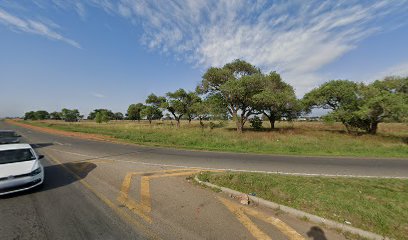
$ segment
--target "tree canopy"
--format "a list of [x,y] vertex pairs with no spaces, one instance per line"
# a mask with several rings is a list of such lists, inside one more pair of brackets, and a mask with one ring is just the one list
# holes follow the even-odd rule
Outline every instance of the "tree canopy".
[[140,113],[140,114],[142,118],[146,118],[149,122],[151,125],[152,121],[153,120],[157,120],[162,118],[163,116],[162,112],[157,106],[153,105],[147,105],[149,106],[144,106]]
[[300,113],[302,109],[301,105],[296,96],[294,90],[292,86],[284,82],[279,74],[275,72],[271,72],[271,73],[263,77],[262,91],[259,93],[253,96],[253,101],[256,109],[261,113],[267,117],[270,123],[272,130],[275,126],[275,121],[279,120],[284,117],[288,119],[292,119],[297,117]]
[[114,114],[111,110],[105,109],[96,109],[89,113],[89,114],[87,119],[91,120],[95,120],[97,113],[103,113],[103,115],[107,115],[105,116],[109,119],[107,120],[111,120],[115,119],[115,115]]
[[255,110],[253,106],[253,96],[261,92],[262,78],[262,74],[259,68],[257,68],[249,63],[242,60],[237,60],[226,64],[222,68],[210,67],[203,76],[203,78],[197,90],[201,93],[217,94],[222,97],[223,100],[229,113],[235,119],[238,132],[242,132],[245,123],[250,115],[254,113]]
[[127,112],[127,118],[130,120],[136,120],[140,121],[141,119],[141,112],[144,106],[142,103],[136,103],[138,104],[133,104],[129,105]]
[[80,113],[78,109],[69,109],[63,108],[61,111],[61,116],[64,121],[69,122],[74,122],[78,121],[83,117]]
[[303,101],[309,108],[320,107],[333,110],[325,117],[343,123],[349,132],[356,129],[360,129],[375,135],[379,123],[390,120],[395,121],[407,121],[408,111],[408,78],[390,77],[382,80],[378,80],[370,84],[366,84],[362,83],[358,84],[354,82],[346,80],[333,80],[325,83],[305,95]]

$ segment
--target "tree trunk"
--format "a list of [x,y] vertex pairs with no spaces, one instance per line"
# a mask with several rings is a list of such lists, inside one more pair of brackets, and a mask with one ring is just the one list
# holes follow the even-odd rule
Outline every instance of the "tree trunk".
[[180,126],[180,118],[175,119],[177,120],[177,124],[176,125],[178,129]]
[[199,117],[199,121],[201,128],[204,128],[204,125],[202,121],[202,117]]
[[237,117],[237,132],[239,133],[243,133],[243,129],[245,122],[243,114],[242,113],[240,118]]
[[153,123],[152,122],[152,120],[151,119],[147,119],[149,120],[149,124]]
[[269,118],[270,126],[271,124],[270,129],[275,129],[275,118],[271,117],[273,118]]
[[347,133],[350,134],[351,132],[350,125],[344,121],[342,121],[343,124],[346,128]]
[[235,117],[236,124],[236,128],[238,133],[242,133],[243,132],[243,128],[242,119],[239,118],[237,112],[233,112],[232,117],[233,115],[233,120]]
[[378,122],[372,122],[369,130],[368,133],[371,134],[375,135],[377,131],[378,127]]
[[242,133],[243,131],[243,127],[240,119],[237,118],[236,122],[237,130],[238,133]]

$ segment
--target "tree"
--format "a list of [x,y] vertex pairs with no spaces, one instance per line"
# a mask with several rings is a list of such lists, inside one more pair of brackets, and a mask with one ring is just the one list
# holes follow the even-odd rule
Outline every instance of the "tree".
[[56,111],[55,111],[51,113],[50,114],[50,119],[57,120],[61,120],[61,113]]
[[153,119],[154,120],[160,119],[164,116],[163,115],[160,109],[156,106],[152,105],[147,105],[149,106],[144,106],[140,113],[141,116],[146,118],[149,122],[151,124]]
[[254,113],[255,109],[253,107],[252,97],[261,91],[261,83],[262,75],[260,69],[242,60],[236,60],[221,67],[223,68],[210,67],[204,75],[201,83],[198,88],[200,93],[219,94],[222,98],[228,111],[236,122],[237,131],[242,133],[244,125],[250,115]]
[[183,89],[179,89],[174,92],[170,92],[166,93],[166,97],[158,96],[152,94],[147,97],[146,103],[161,109],[166,110],[172,115],[177,122],[177,127],[181,126],[180,125],[180,119],[185,115],[190,114],[188,118],[190,122],[193,115],[193,107],[194,102],[198,101],[198,96],[193,93],[188,93]]
[[166,110],[169,111],[177,122],[177,127],[181,126],[180,125],[180,119],[181,119],[183,115],[187,114],[187,105],[188,99],[187,101],[188,96],[187,92],[183,89],[179,89],[174,92],[170,92],[166,93],[167,98],[165,103],[164,101],[163,106],[165,106]]
[[197,110],[196,104],[202,102],[201,98],[200,98],[196,92],[189,92],[186,97],[185,100],[185,105],[186,115],[190,125],[192,119],[197,116]]
[[[96,112],[96,114],[94,118],[95,122],[98,123],[102,123],[103,122],[102,117],[102,113],[100,112]],[[89,117],[88,118],[89,120]]]
[[222,99],[221,96],[217,95],[208,95],[205,99],[194,103],[192,107],[192,110],[196,116],[199,120],[201,126],[205,126],[204,125],[202,121],[207,120],[211,118],[214,119],[226,119],[227,111],[226,113],[226,108]]
[[77,109],[72,109],[74,110],[64,108],[64,109],[61,110],[61,115],[62,119],[66,121],[67,122],[74,122],[78,121],[83,117],[79,112]]
[[96,109],[89,113],[89,114],[87,119],[92,120],[94,120],[96,118],[96,114],[99,112],[105,112],[109,120],[111,120],[115,119],[115,115],[114,114],[111,110],[105,109]]
[[97,123],[108,122],[109,122],[110,118],[108,112],[109,111],[97,111],[96,113],[95,120]]
[[408,115],[408,78],[389,77],[382,80],[378,80],[368,85],[361,84],[359,88],[359,108],[353,113],[354,119],[357,119],[355,126],[371,134],[376,134],[378,128],[378,124],[387,120],[392,121],[407,121]]
[[358,109],[358,84],[354,82],[347,80],[331,80],[314,89],[305,95],[301,102],[305,105],[309,112],[311,108],[317,108],[330,109],[332,110],[326,117],[342,122],[346,128],[349,133],[356,124],[351,124],[356,121],[355,115],[352,113]]
[[28,111],[30,112],[26,112],[24,116],[24,120],[37,120],[36,116],[34,111]]
[[136,103],[138,104],[133,104],[129,105],[127,112],[127,118],[130,120],[136,120],[140,121],[141,117],[141,112],[144,107],[145,106],[141,103]]
[[385,121],[408,121],[408,78],[393,77],[389,77],[382,80],[378,80],[370,84],[358,84],[345,80],[338,80],[328,82],[306,94],[303,100],[307,106],[316,106],[334,110],[325,117],[340,121],[345,125],[348,131],[360,129],[372,134],[376,134],[378,128],[378,124]]
[[280,119],[284,117],[288,119],[292,119],[298,116],[301,110],[300,104],[296,97],[293,87],[283,81],[278,73],[272,71],[271,73],[263,77],[263,82],[262,91],[254,96],[254,100],[255,108],[261,113],[268,119],[270,123],[271,129],[275,129],[275,121]]
[[205,101],[201,101],[194,103],[192,107],[192,110],[194,113],[198,118],[201,126],[205,126],[204,125],[202,121],[209,118],[210,110],[211,106],[210,106],[209,102]]
[[123,120],[124,119],[124,115],[120,112],[116,112],[115,114],[114,112],[114,119],[117,120]]
[[25,113],[24,120],[43,120],[48,119],[50,118],[50,114],[47,111],[43,110],[39,110],[37,111],[33,111],[27,112]]
[[50,117],[48,112],[44,110],[41,110],[37,111],[33,114],[35,114],[35,118],[38,120],[42,120],[49,119],[49,117]]

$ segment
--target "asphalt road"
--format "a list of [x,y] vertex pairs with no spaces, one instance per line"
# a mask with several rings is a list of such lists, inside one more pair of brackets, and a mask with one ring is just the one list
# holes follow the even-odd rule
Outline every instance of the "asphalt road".
[[85,140],[47,134],[0,123],[0,129],[14,129],[20,132],[25,136],[30,137],[34,137],[38,143],[51,144],[54,151],[62,151],[85,155],[89,158],[106,158],[115,157],[115,159],[123,161],[145,162],[149,164],[166,165],[178,167],[190,167],[232,170],[277,172],[293,174],[311,174],[334,175],[366,176],[387,177],[408,177],[408,159],[363,158],[329,157],[310,157],[280,156],[253,154],[219,153],[213,152],[180,150],[176,149],[161,148],[137,146]]
[[379,176],[407,177],[408,161],[401,159],[368,159],[292,157],[188,151],[146,147],[85,140],[48,134],[10,125],[0,122],[0,129],[14,129],[24,136],[23,141],[30,143],[37,151],[46,156],[43,162],[45,166],[45,183],[43,188],[0,198],[0,239],[273,239],[345,239],[335,232],[269,209],[253,206],[247,208],[237,205],[237,201],[195,185],[186,178],[200,169],[210,168],[300,173],[368,175]]
[[0,197],[0,238],[5,240],[8,239],[147,239],[141,232],[133,231],[131,227],[112,212],[109,208],[102,204],[98,198],[88,192],[79,184],[77,179],[58,165],[50,163],[47,159],[41,160],[44,165],[46,178],[43,187],[24,192]]

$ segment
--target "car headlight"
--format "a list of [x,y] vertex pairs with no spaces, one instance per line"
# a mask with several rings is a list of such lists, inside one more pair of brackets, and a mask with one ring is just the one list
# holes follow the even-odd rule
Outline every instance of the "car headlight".
[[30,173],[30,176],[34,176],[40,174],[41,172],[41,167],[40,167],[36,169]]

